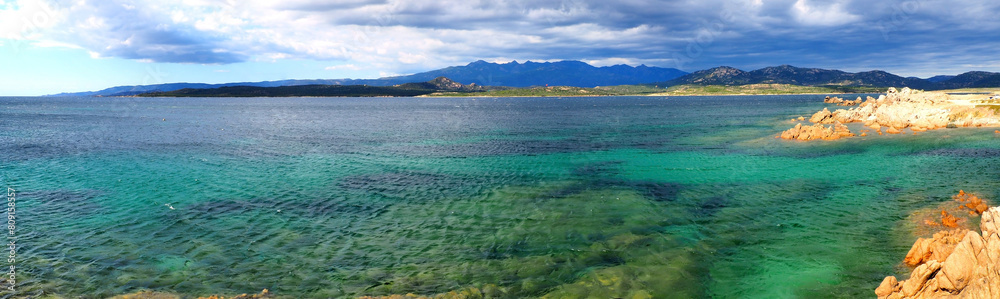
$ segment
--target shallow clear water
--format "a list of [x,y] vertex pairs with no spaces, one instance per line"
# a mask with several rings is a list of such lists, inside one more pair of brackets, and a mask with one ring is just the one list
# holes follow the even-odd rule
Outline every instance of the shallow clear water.
[[829,142],[789,142],[772,138],[792,125],[786,119],[822,109],[821,96],[806,96],[537,98],[374,98],[168,99],[100,98],[0,98],[0,186],[17,189],[18,295],[54,294],[95,298],[149,289],[192,295],[252,293],[265,288],[286,297],[319,298],[404,293],[433,294],[494,283],[510,298],[534,297],[777,298],[868,298],[884,276],[907,271],[898,265],[916,236],[909,214],[939,204],[961,189],[1000,199],[1000,141],[990,129],[951,129],[904,136],[877,136]]

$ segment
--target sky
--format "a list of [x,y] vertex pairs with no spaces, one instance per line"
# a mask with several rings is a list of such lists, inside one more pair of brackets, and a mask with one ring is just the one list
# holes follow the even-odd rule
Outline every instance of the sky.
[[621,64],[669,67],[691,72],[718,66],[730,66],[746,70],[785,64],[851,71],[885,70],[903,76],[953,75],[972,70],[1000,72],[1000,0],[693,0],[676,1],[618,0],[445,0],[423,1],[372,0],[319,1],[315,0],[155,0],[0,0],[0,96],[20,96],[96,90],[114,86],[186,82],[213,83],[304,79],[372,78],[421,72],[483,60],[492,62],[581,60],[596,66]]

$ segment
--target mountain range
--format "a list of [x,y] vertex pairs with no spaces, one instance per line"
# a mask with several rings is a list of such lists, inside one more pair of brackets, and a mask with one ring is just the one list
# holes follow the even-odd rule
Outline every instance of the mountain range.
[[851,73],[838,70],[830,70],[814,68],[800,68],[788,65],[782,65],[774,67],[767,67],[751,71],[747,71],[725,66],[699,71],[671,80],[655,83],[660,86],[691,85],[735,85],[758,84],[786,84],[806,86],[839,86],[906,87],[933,90],[983,87],[1000,87],[1000,73],[982,72],[977,71],[964,73],[956,76],[937,76],[926,79],[911,77],[903,77],[886,72],[877,70],[855,73]]
[[416,74],[375,79],[338,79],[292,80],[214,84],[192,83],[178,83],[114,87],[98,91],[57,94],[53,96],[131,96],[151,92],[168,92],[187,88],[202,89],[237,86],[268,87],[312,85],[358,85],[391,86],[416,82],[427,82],[440,77],[446,77],[458,82],[483,86],[527,87],[545,85],[587,87],[642,84],[651,82],[671,80],[689,73],[673,68],[650,67],[643,65],[637,66],[619,65],[603,67],[595,67],[581,61],[531,62],[519,63],[515,61],[507,63],[491,63],[480,60],[464,66],[455,66]]
[[749,71],[724,66],[689,73],[671,68],[619,65],[603,67],[595,67],[580,61],[491,63],[480,60],[463,66],[455,66],[411,75],[387,77],[376,79],[328,79],[225,83],[221,84],[181,83],[114,87],[98,91],[58,94],[54,96],[130,96],[152,92],[167,92],[184,89],[206,89],[237,86],[268,87],[315,85],[353,85],[394,86],[416,82],[428,82],[440,77],[446,77],[463,84],[482,86],[526,87],[543,85],[585,87],[628,85],[647,85],[659,87],[682,85],[735,85],[758,84],[786,84],[808,86],[828,86],[907,87],[930,90],[985,87],[1000,87],[1000,73],[973,71],[954,76],[937,76],[926,79],[900,76],[879,70],[855,73],[815,68],[802,68],[786,65],[765,68]]

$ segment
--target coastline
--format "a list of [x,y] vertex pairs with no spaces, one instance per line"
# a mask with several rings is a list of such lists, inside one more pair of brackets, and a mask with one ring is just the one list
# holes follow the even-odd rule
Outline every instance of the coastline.
[[[902,134],[908,132],[914,133],[947,128],[972,127],[1000,127],[1000,105],[996,105],[996,93],[954,94],[944,91],[926,92],[905,87],[899,90],[892,88],[877,98],[869,96],[864,101],[860,96],[854,101],[828,96],[823,102],[851,108],[830,110],[826,108],[813,114],[807,119],[801,116],[791,120],[796,126],[781,133],[776,138],[804,141],[819,140],[834,140],[858,136],[865,137],[871,132],[883,135],[883,127],[886,134]],[[869,129],[861,129],[858,134],[849,130],[844,124],[861,123]]]

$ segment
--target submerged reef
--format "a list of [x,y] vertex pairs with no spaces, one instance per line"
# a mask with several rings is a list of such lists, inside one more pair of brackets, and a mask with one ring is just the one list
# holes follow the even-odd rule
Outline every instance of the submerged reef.
[[[881,134],[883,126],[888,134],[899,134],[908,129],[913,132],[920,132],[944,128],[969,127],[1000,127],[1000,118],[995,107],[977,105],[977,100],[965,99],[969,96],[955,96],[939,92],[926,92],[904,88],[898,91],[890,87],[887,93],[876,98],[868,97],[862,103],[860,97],[854,101],[847,101],[837,98],[826,98],[824,102],[837,104],[843,106],[857,106],[849,109],[838,109],[831,112],[826,108],[812,115],[808,120],[815,125],[803,125],[799,123],[793,128],[785,131],[776,137],[791,140],[830,140],[856,136],[841,124],[862,123]],[[804,121],[805,117],[800,117],[797,121]],[[823,124],[834,125],[828,128]]]
[[[960,191],[953,199],[962,206],[958,208],[970,215],[982,214],[980,222],[981,234],[969,229],[959,228],[941,231],[928,238],[919,238],[905,257],[904,262],[907,266],[915,267],[907,280],[900,281],[894,276],[887,276],[874,292],[881,299],[926,298],[1000,298],[1000,239],[1000,207],[986,208],[986,203],[977,196]],[[946,227],[955,227],[948,224],[959,218],[942,209],[942,225]]]
[[[147,290],[137,292],[113,297],[109,299],[175,299],[186,298],[178,294],[163,292],[158,292]],[[265,288],[261,293],[255,294],[242,294],[231,297],[226,297],[217,295],[213,295],[206,297],[198,297],[198,299],[260,299],[273,298],[271,293]]]
[[502,298],[508,295],[506,291],[493,284],[488,284],[479,288],[475,287],[471,287],[430,296],[424,296],[411,293],[403,295],[369,296],[363,296],[357,298],[359,299],[472,299],[495,298]]

